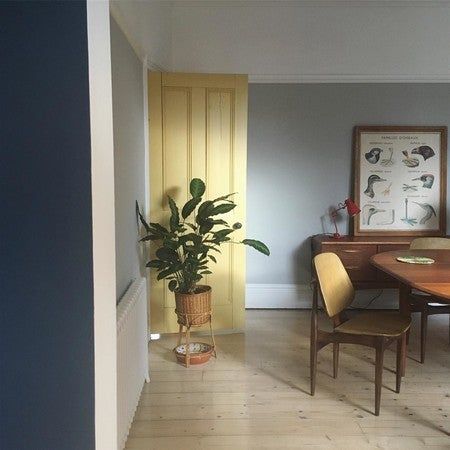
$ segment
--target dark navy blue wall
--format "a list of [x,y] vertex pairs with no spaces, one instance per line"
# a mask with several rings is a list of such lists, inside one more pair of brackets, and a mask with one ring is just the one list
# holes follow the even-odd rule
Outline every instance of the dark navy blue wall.
[[0,431],[0,449],[9,450],[89,450],[94,448],[94,394],[93,305],[90,151],[86,2],[1,2],[0,7],[1,58],[0,81],[0,193],[1,199],[0,226],[0,340],[1,350],[0,373],[1,408]]

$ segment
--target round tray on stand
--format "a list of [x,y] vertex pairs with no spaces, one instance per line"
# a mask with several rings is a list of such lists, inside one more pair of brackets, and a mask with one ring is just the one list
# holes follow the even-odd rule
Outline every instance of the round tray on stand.
[[[210,344],[199,342],[190,342],[189,345],[189,364],[194,365],[206,363],[210,358],[214,351],[214,347]],[[186,352],[186,344],[182,344],[175,347],[174,351],[178,361],[183,364],[187,365]]]

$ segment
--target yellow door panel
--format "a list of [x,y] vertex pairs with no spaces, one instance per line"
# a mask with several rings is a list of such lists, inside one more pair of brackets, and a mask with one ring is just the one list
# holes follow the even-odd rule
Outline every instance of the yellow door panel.
[[[235,200],[239,207],[223,217],[231,224],[238,221],[245,224],[246,152],[247,128],[247,76],[223,75],[160,73],[150,72],[149,77],[150,162],[150,221],[168,223],[169,215],[167,195],[171,195],[180,207],[190,198],[189,183],[194,176],[203,179],[208,187],[204,199],[211,199],[236,191]],[[225,243],[221,248],[221,254],[217,254],[218,264],[211,264],[212,274],[200,282],[212,286],[213,310],[213,322],[216,329],[242,329],[244,324],[245,284],[245,248]],[[178,328],[174,311],[174,296],[167,288],[167,282],[157,281],[154,272],[150,277],[150,320],[152,332],[176,332]],[[244,231],[240,230],[233,234],[236,240],[243,240]],[[150,248],[151,254],[156,249]]]
[[[191,142],[190,137],[191,130],[190,121],[190,110],[191,102],[189,89],[179,88],[163,88],[163,95],[163,188],[165,193],[171,195],[179,205],[187,200],[190,172],[190,146]],[[164,196],[163,204],[168,211],[167,196]]]

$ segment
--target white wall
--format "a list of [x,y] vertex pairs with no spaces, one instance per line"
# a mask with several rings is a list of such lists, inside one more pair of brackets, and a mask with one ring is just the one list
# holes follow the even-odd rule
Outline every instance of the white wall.
[[335,81],[407,81],[411,80],[434,81],[450,81],[450,5],[433,2],[423,3],[375,2],[318,2],[305,2],[296,5],[292,2],[237,2],[197,2],[182,1],[174,3],[172,33],[173,71],[248,73],[251,81],[268,82]]
[[155,68],[170,69],[172,57],[171,32],[171,8],[170,3],[158,1],[150,1],[113,0],[111,3],[111,13],[114,18],[126,35],[128,40],[142,61],[146,56],[148,60]]
[[115,216],[116,220],[116,281],[117,299],[121,298],[133,279],[145,276],[145,269],[142,263],[142,246],[138,241],[139,225],[137,221],[135,210],[135,201],[139,202],[141,208],[145,207],[145,142],[144,119],[144,99],[142,73],[142,64],[116,22],[111,18],[111,50],[114,137]]

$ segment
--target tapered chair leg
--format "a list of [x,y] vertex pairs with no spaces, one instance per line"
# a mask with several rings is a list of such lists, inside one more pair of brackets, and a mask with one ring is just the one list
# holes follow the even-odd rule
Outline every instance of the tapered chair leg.
[[314,396],[315,392],[316,381],[317,367],[317,343],[315,342],[311,342],[310,353],[310,372],[311,392],[311,396]]
[[339,354],[339,343],[333,343],[333,378],[337,379],[338,374]]
[[317,365],[318,341],[318,319],[317,315],[318,293],[317,282],[314,286],[313,297],[313,301],[311,315],[310,340],[310,370],[311,396],[314,396],[316,383]]
[[382,379],[383,369],[384,347],[384,340],[377,345],[376,350],[375,373],[375,416],[379,416],[380,411],[381,397]]
[[398,339],[397,343],[396,366],[396,392],[400,394],[402,375],[402,366],[403,356],[406,351],[406,333],[403,333],[401,337]]
[[425,360],[426,345],[427,333],[427,325],[428,315],[424,310],[421,314],[421,326],[420,347],[420,362],[423,364]]

